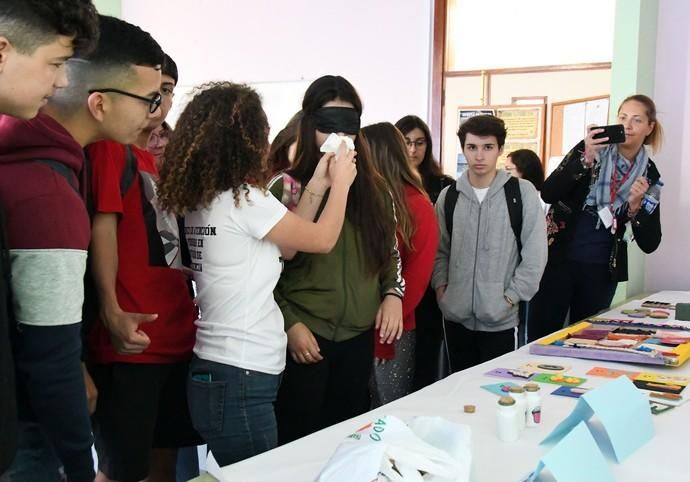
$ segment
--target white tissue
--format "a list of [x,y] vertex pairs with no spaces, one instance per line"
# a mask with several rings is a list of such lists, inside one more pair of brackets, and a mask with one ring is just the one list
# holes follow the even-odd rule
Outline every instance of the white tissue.
[[354,150],[355,148],[353,140],[349,137],[345,136],[340,136],[335,133],[331,133],[326,140],[320,147],[320,151],[325,153],[330,152],[336,153],[341,143],[345,142],[346,147],[350,150]]

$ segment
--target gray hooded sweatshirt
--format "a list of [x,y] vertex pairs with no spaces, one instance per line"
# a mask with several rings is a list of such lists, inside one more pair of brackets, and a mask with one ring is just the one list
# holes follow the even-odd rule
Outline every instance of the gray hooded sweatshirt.
[[[504,185],[511,176],[505,171],[499,169],[481,205],[465,173],[455,182],[459,193],[457,204],[454,212],[452,244],[445,223],[444,203],[448,188],[441,192],[435,207],[439,226],[439,243],[432,280],[433,288],[448,285],[439,305],[446,320],[458,322],[469,330],[495,332],[512,328],[518,325],[518,301],[529,300],[536,294],[547,259],[547,241],[544,211],[536,189],[529,181],[519,180],[523,208],[522,243],[522,258],[520,262],[516,239],[511,227],[504,189]],[[515,303],[511,306],[506,300],[506,296]]]

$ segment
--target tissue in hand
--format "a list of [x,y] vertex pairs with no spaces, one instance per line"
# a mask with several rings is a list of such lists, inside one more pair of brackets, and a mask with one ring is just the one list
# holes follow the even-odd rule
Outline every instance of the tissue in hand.
[[320,151],[325,153],[330,152],[336,153],[341,143],[345,142],[346,147],[350,150],[354,150],[355,148],[353,140],[349,137],[345,136],[340,136],[335,133],[331,133],[326,140],[320,147]]

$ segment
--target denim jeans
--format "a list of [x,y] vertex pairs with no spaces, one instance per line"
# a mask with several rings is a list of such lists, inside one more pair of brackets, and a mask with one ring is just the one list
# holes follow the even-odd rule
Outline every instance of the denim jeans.
[[182,447],[177,450],[176,473],[176,482],[186,482],[199,476],[200,475],[198,453],[197,446],[192,446],[188,447]]
[[280,382],[280,375],[272,375],[205,360],[194,357],[191,363],[188,381],[188,398],[193,426],[205,441],[220,466],[229,465],[274,448],[277,444],[277,428],[273,404],[275,400]]
[[34,482],[38,481],[53,482],[58,482],[62,481],[61,470],[61,464],[59,460],[41,427],[37,423],[27,422],[19,422],[17,453],[6,475],[13,482]]

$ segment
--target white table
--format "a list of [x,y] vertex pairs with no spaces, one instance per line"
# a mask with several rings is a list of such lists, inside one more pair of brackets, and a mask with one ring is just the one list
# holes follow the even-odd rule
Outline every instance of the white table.
[[[550,448],[538,444],[574,407],[576,399],[550,395],[559,386],[542,383],[542,425],[535,429],[525,429],[519,441],[512,443],[500,442],[496,436],[495,417],[497,397],[479,386],[500,382],[500,378],[488,377],[483,374],[494,368],[513,368],[531,360],[570,366],[569,374],[589,378],[583,386],[593,388],[607,382],[605,378],[589,377],[585,374],[591,367],[600,366],[625,370],[654,372],[690,376],[690,361],[678,369],[644,365],[634,365],[568,358],[559,358],[530,355],[527,346],[486,363],[455,374],[426,388],[371,412],[330,427],[281,447],[221,469],[223,478],[228,481],[265,482],[313,481],[337,446],[346,436],[378,416],[392,414],[404,419],[419,415],[437,415],[472,427],[473,464],[471,481],[480,482],[515,482],[535,468],[538,461]],[[626,482],[645,481],[690,481],[690,454],[687,449],[686,434],[690,427],[690,403],[653,417],[655,437],[621,464],[610,463],[617,480]],[[690,292],[662,292],[646,298],[661,301],[675,301],[690,302]],[[475,414],[463,414],[464,404],[474,404],[478,408]],[[573,470],[577,470],[577,455],[573,453]],[[621,318],[620,310],[612,310],[616,317]]]

